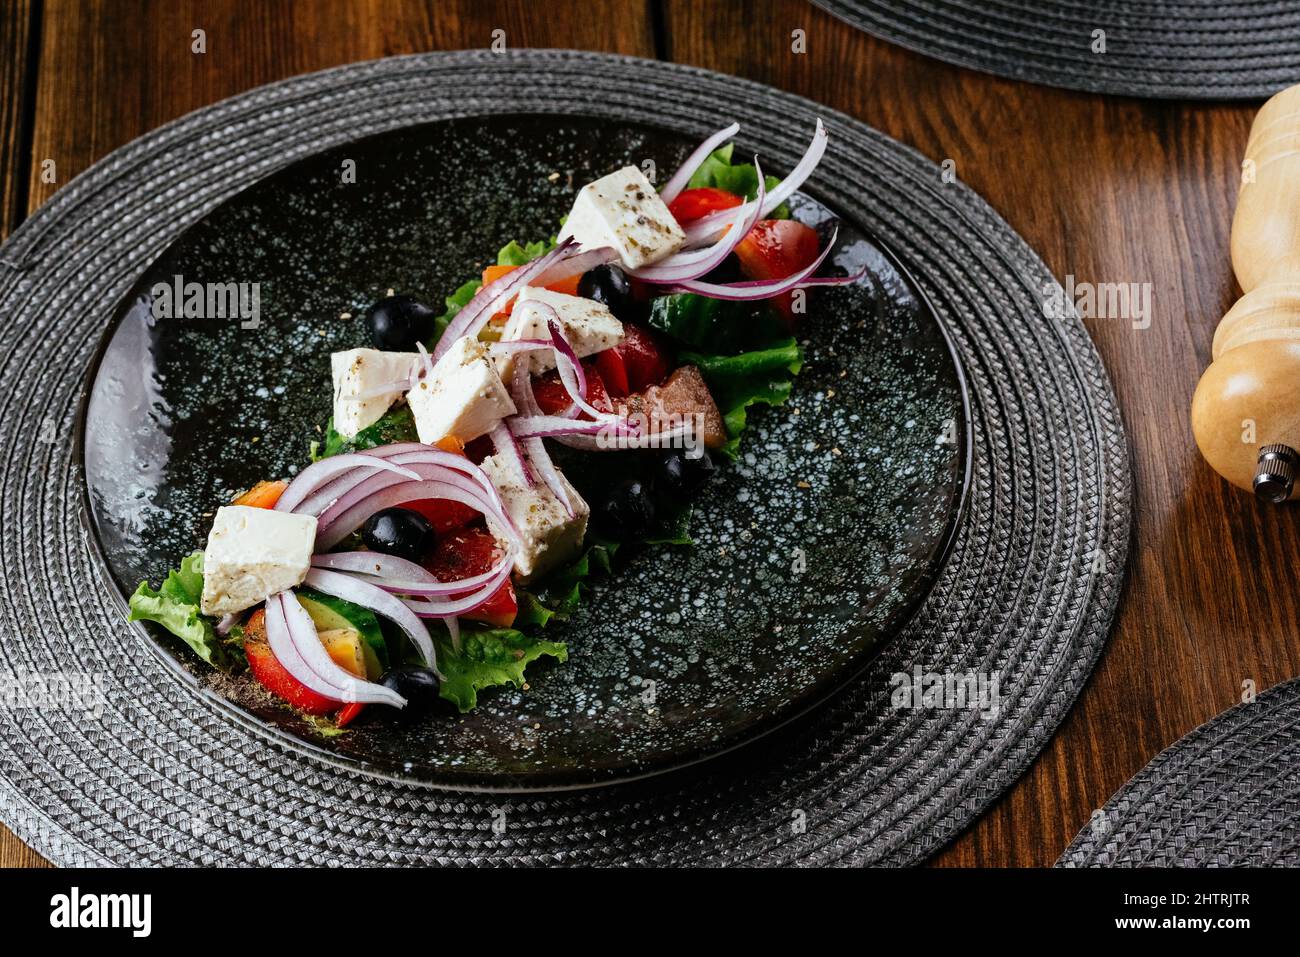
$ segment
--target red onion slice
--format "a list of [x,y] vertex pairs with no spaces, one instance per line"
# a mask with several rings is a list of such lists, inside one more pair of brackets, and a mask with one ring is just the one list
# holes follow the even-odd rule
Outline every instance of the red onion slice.
[[771,298],[796,288],[819,267],[829,254],[834,244],[837,234],[837,229],[815,261],[803,269],[781,280],[755,283],[718,284],[689,280],[667,286],[670,292],[690,292],[721,300],[734,301],[747,301]]
[[534,487],[535,481],[526,461],[522,450],[518,441],[503,420],[496,423],[489,434],[498,458],[502,461],[530,488]]
[[660,191],[660,197],[666,204],[672,202],[684,189],[695,172],[716,149],[739,132],[741,126],[737,123],[733,123],[727,127],[714,133],[696,148],[678,169]]
[[636,430],[623,424],[621,420],[616,422],[583,420],[577,420],[559,416],[537,415],[539,416],[516,416],[508,420],[509,429],[520,439],[564,436],[571,435],[598,435],[602,433],[635,435],[639,434]]
[[[829,287],[851,285],[858,283],[870,273],[869,268],[865,267],[857,273],[841,277],[809,277],[800,282],[796,288],[813,287]],[[738,288],[762,286],[771,281],[768,280],[747,280],[729,284]]]
[[600,247],[590,250],[584,250],[573,256],[562,260],[544,270],[530,285],[544,286],[584,273],[595,267],[612,261],[618,258],[617,251],[611,247]]
[[490,501],[485,497],[469,493],[462,488],[444,481],[424,480],[402,482],[369,491],[348,507],[322,519],[318,530],[316,548],[326,551],[339,543],[378,511],[410,501],[435,498],[458,501],[495,520],[513,536],[515,543],[519,543],[518,531],[509,519],[499,501]]
[[434,370],[434,363],[428,351],[422,342],[417,341],[416,345],[420,358],[418,369],[411,378],[413,382],[424,376],[432,378]]
[[[575,513],[562,479],[541,438],[534,437],[522,440],[532,465],[554,497],[563,504],[568,518],[572,519]],[[518,409],[526,416],[541,415],[532,388],[530,374],[521,362],[514,370],[511,386],[512,396]]]
[[492,570],[492,576],[483,586],[471,593],[454,599],[426,599],[406,598],[401,600],[405,607],[420,617],[427,618],[453,618],[472,610],[493,596],[509,578],[513,567],[514,557],[513,552],[508,552]]
[[267,599],[266,622],[268,642],[275,657],[294,678],[314,692],[336,701],[385,704],[400,708],[406,705],[405,699],[389,688],[358,678],[335,663],[321,642],[315,624],[292,591],[283,591]]
[[[275,510],[293,513],[308,496],[334,477],[363,466],[371,470],[386,470],[411,478],[419,478],[407,469],[376,456],[364,453],[348,453],[322,459],[308,466],[295,477],[276,502]],[[374,474],[369,470],[364,474]]]
[[646,282],[663,283],[694,279],[706,274],[720,265],[749,233],[760,219],[766,194],[765,178],[757,156],[754,156],[754,164],[757,176],[757,192],[750,214],[735,225],[728,228],[720,240],[706,250],[678,254],[647,267],[632,271],[633,276]]
[[306,573],[305,584],[319,591],[367,608],[389,619],[405,632],[419,651],[427,666],[437,671],[436,656],[432,640],[427,629],[416,614],[409,609],[398,599],[377,586],[346,574],[317,568],[313,568]]
[[451,582],[442,582],[420,565],[397,557],[369,551],[317,554],[312,557],[312,567],[366,576],[376,585],[387,591],[402,594],[444,596],[452,596],[476,589],[492,578],[495,573],[495,567],[487,572]]
[[514,339],[495,342],[489,345],[489,352],[495,354],[511,354],[534,351],[540,349],[552,349],[552,342],[548,339]]
[[436,343],[432,358],[439,359],[454,342],[465,336],[476,336],[481,328],[515,296],[521,288],[552,267],[576,255],[577,251],[572,239],[566,239],[549,252],[527,264],[511,271],[482,287],[465,307],[461,309]]
[[[818,117],[813,139],[805,153],[793,170],[768,194],[760,207],[760,218],[768,214],[784,202],[801,187],[818,165],[827,147],[828,137],[822,122]],[[685,227],[687,248],[711,241],[719,230],[738,221],[741,217],[749,215],[748,204],[707,215]]]

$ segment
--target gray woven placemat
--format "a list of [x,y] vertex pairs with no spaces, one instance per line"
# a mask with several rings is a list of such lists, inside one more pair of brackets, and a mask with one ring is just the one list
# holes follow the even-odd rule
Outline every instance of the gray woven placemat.
[[1293,679],[1219,715],[1163,751],[1116,793],[1077,836],[1058,862],[1058,867],[1300,867],[1300,679]]
[[[0,818],[57,863],[655,863],[916,862],[946,843],[1022,773],[1070,707],[1103,647],[1116,602],[1129,535],[1129,473],[1123,432],[1102,366],[1080,322],[1044,319],[1039,296],[1054,280],[1034,253],[983,201],[918,154],[849,118],[759,85],[671,64],[565,51],[482,52],[405,57],[350,66],[265,87],[194,113],[131,143],[61,190],[0,249],[0,443],[7,453],[0,498],[0,670],[78,669],[103,676],[106,701],[98,718],[74,710],[0,710]],[[77,383],[115,304],[150,260],[183,229],[245,185],[305,155],[384,129],[456,116],[519,111],[589,113],[704,134],[725,116],[744,123],[744,142],[782,169],[795,162],[815,113],[825,117],[833,143],[809,190],[873,230],[908,262],[955,338],[971,384],[975,440],[973,482],[967,518],[947,567],[918,618],[861,679],[817,713],[752,748],[681,774],[593,791],[511,798],[423,790],[345,773],[296,752],[275,748],[204,700],[133,642],[90,566],[76,512],[79,477],[69,463]],[[1001,708],[991,721],[970,710],[893,709],[889,675],[921,669],[997,673]]]
[[1262,99],[1300,80],[1300,3],[1295,0],[814,0],[818,5],[867,32],[927,56],[1009,78],[1091,92],[1146,97],[1188,99]]

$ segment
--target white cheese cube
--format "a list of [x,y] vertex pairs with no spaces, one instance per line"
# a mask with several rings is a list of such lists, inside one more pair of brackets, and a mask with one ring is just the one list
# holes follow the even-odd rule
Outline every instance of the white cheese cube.
[[316,517],[245,506],[226,506],[218,509],[204,554],[204,583],[200,608],[205,615],[222,616],[249,608],[273,594],[300,585],[309,571],[318,526]]
[[[500,494],[505,510],[523,539],[523,549],[515,555],[515,572],[525,582],[576,558],[580,551],[590,512],[588,506],[565,477],[561,479],[574,515],[570,518],[562,504],[539,477],[531,489],[509,462],[502,462],[496,455],[485,458],[481,465]],[[506,532],[488,519],[489,528],[499,540],[507,540]]]
[[515,414],[516,408],[484,344],[469,335],[457,340],[436,363],[431,374],[426,374],[406,396],[413,414],[420,442],[434,444],[450,435],[466,443],[487,433],[504,417]]
[[410,373],[419,357],[416,353],[390,352],[364,348],[332,353],[331,364],[334,389],[333,422],[335,430],[346,439],[354,438],[359,431],[378,421],[406,390]]
[[608,246],[616,249],[626,269],[634,269],[651,264],[677,251],[685,241],[685,234],[655,189],[636,166],[628,166],[585,186],[580,190],[558,238],[562,240],[573,237],[586,249]]
[[[502,334],[502,341],[517,339],[550,339],[549,326],[536,310],[527,308],[527,302],[537,302],[549,306],[556,312],[562,332],[579,357],[586,357],[618,345],[625,335],[622,324],[605,305],[592,300],[560,293],[537,287],[525,286],[520,292]],[[554,352],[549,349],[529,354],[530,372],[540,373],[556,367]],[[503,376],[508,376],[513,356],[504,356],[497,360]]]

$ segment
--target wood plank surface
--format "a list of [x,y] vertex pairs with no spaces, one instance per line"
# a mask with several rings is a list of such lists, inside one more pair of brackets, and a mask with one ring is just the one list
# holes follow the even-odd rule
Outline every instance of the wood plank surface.
[[[1097,673],[1043,755],[1009,794],[937,859],[939,865],[1050,865],[1100,805],[1161,749],[1239,700],[1247,680],[1260,690],[1300,673],[1300,635],[1295,627],[1300,581],[1291,571],[1300,548],[1300,509],[1269,509],[1228,488],[1199,459],[1187,421],[1191,395],[1209,356],[1214,324],[1238,294],[1228,260],[1228,236],[1240,160],[1254,108],[1102,98],[1007,81],[939,63],[875,40],[798,0],[598,0],[584,3],[374,2],[218,2],[3,0],[0,52],[27,50],[28,29],[39,29],[38,58],[6,59],[0,79],[0,177],[7,227],[106,152],[187,111],[262,83],[346,62],[420,50],[487,46],[498,27],[511,45],[576,47],[669,58],[759,80],[857,116],[936,160],[953,159],[958,176],[987,199],[1038,250],[1057,277],[1096,282],[1151,282],[1155,305],[1149,329],[1106,318],[1087,322],[1116,387],[1134,463],[1136,536],[1119,621]],[[7,832],[0,834],[0,865],[23,865],[40,860]],[[25,114],[21,72],[36,69]],[[206,30],[207,53],[191,52],[195,29]],[[31,139],[29,156],[14,156],[26,123]],[[53,159],[57,181],[42,182],[42,162]],[[807,52],[795,50],[795,30],[803,31]]]

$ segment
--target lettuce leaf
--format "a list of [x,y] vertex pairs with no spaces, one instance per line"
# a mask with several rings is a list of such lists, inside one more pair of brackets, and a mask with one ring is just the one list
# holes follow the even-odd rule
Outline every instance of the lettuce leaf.
[[516,627],[536,627],[544,629],[553,619],[565,620],[579,607],[588,587],[588,579],[609,574],[620,543],[602,540],[589,533],[587,547],[573,563],[548,575],[531,589],[516,587],[519,607],[515,622]]
[[444,674],[440,694],[464,713],[476,708],[478,691],[503,685],[523,687],[527,665],[541,657],[549,655],[562,662],[568,659],[566,644],[529,636],[515,629],[502,629],[462,627],[460,650],[454,648],[448,635],[440,629],[435,639],[439,670]]
[[129,621],[149,620],[157,623],[181,639],[204,661],[223,670],[230,670],[235,661],[226,644],[217,637],[211,619],[200,613],[200,602],[203,586],[203,551],[197,551],[182,560],[179,568],[170,572],[156,592],[145,582],[141,582],[129,600]]
[[730,439],[720,450],[732,459],[738,455],[741,435],[747,424],[748,408],[757,403],[773,406],[783,405],[791,394],[794,377],[802,368],[802,356],[797,343],[792,337],[772,347],[732,356],[706,355],[684,351],[679,355],[682,361],[696,365],[701,371],[720,410]]
[[312,461],[347,452],[360,451],[387,444],[418,441],[418,435],[413,416],[408,406],[403,404],[393,408],[379,420],[361,431],[351,440],[346,439],[336,432],[331,418],[327,424],[324,443],[313,442],[311,452]]
[[[757,196],[757,171],[752,163],[733,163],[734,144],[728,143],[708,156],[688,181],[687,188],[713,187],[752,200]],[[790,217],[788,206],[783,203],[769,214],[767,218],[786,219]],[[776,177],[767,174],[765,178],[767,192],[773,190],[781,181]]]

